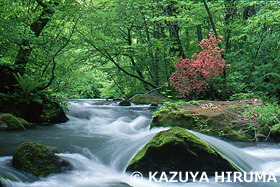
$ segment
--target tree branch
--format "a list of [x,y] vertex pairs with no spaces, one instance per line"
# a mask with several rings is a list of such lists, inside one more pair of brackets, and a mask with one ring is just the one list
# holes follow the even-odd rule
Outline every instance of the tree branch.
[[[204,5],[209,16],[209,19],[214,33],[216,38],[218,39],[218,35],[215,25],[212,15],[210,11],[206,2],[206,0],[203,0]],[[223,71],[224,84],[226,85],[226,66],[224,66]],[[221,53],[221,58],[224,59],[224,54],[222,50]],[[221,43],[218,43],[219,48],[222,49]]]
[[[54,13],[54,11],[49,7],[52,6],[52,2],[47,3],[43,3],[43,1],[41,0],[36,0],[36,1],[39,5],[43,7],[43,11],[42,12],[36,21],[34,21],[30,26],[32,32],[33,30],[35,37],[38,37],[43,30],[46,25],[50,19],[50,18]],[[29,45],[29,41],[25,39],[23,39],[21,43],[19,52],[18,53],[14,64],[18,66],[18,72],[21,74],[23,74],[25,70],[25,67],[28,62],[28,57],[29,57],[32,50],[32,49]],[[59,4],[55,2],[54,5],[58,5]]]
[[145,93],[145,95],[146,95],[150,93],[160,89],[166,86],[164,85],[163,85],[159,87],[149,91],[150,92]]
[[136,75],[130,73],[121,67],[114,59],[114,57],[112,57],[104,48],[103,51],[99,48],[94,45],[91,40],[87,39],[84,34],[80,31],[78,31],[92,47],[96,50],[102,55],[112,62],[117,68],[126,74],[137,79],[150,86],[154,88],[156,88],[156,86],[140,77]]
[[55,72],[54,74],[56,66],[55,60],[56,56],[58,56],[61,51],[67,46],[71,39],[74,33],[76,26],[78,22],[78,21],[82,15],[80,15],[77,19],[74,24],[71,32],[68,38],[68,39],[60,49],[53,55],[52,56],[53,66],[52,71],[52,75],[47,85],[41,88],[38,89],[41,90],[42,90],[50,86],[55,77]]

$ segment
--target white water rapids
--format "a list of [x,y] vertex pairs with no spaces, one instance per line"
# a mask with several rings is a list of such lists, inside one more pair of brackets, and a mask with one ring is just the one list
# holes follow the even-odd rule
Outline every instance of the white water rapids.
[[[8,180],[3,181],[7,186],[24,187],[113,187],[137,186],[141,187],[180,186],[220,186],[264,186],[263,182],[255,183],[228,183],[216,182],[211,178],[210,182],[198,183],[162,183],[150,182],[146,177],[140,184],[131,180],[130,173],[125,172],[126,167],[131,159],[136,153],[140,149],[158,132],[169,128],[157,128],[149,129],[149,125],[151,121],[152,112],[148,105],[136,105],[128,107],[119,107],[116,103],[94,100],[78,100],[70,102],[69,107],[68,116],[70,119],[67,123],[46,127],[38,127],[24,131],[12,132],[0,132],[0,170],[0,174],[17,179],[22,182],[15,182]],[[230,143],[208,136],[198,133],[192,132],[220,152],[227,158],[244,171],[274,172],[276,176],[280,175],[280,149],[277,144],[237,144],[238,148]],[[12,155],[16,148],[24,141],[34,141],[63,150],[65,152],[58,155],[68,160],[75,169],[67,173],[53,174],[46,177],[38,178],[12,168],[11,163]],[[265,186],[279,186],[280,180],[278,177],[279,183],[265,183]]]

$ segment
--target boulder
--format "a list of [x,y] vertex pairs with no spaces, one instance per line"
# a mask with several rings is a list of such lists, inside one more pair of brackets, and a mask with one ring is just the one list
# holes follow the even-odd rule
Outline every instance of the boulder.
[[113,98],[113,101],[124,101],[125,99],[121,97],[117,97],[119,98]]
[[130,101],[126,100],[124,100],[120,102],[119,105],[120,106],[131,106],[131,105]]
[[148,95],[143,94],[140,94],[136,95],[131,98],[131,102],[135,103],[136,104],[150,104],[155,105],[162,104],[167,101],[171,101],[171,99],[169,99],[161,95],[157,94],[146,94]]
[[62,123],[67,121],[68,119],[63,109],[60,105],[59,103],[46,99],[42,102],[44,103],[39,103],[35,102],[31,103],[27,106],[25,111],[24,111],[23,115],[25,119],[29,119],[29,121],[36,123],[45,123],[43,122],[50,123]]
[[126,170],[131,172],[136,171],[141,172],[144,176],[148,176],[148,172],[168,172],[172,171],[195,172],[200,172],[198,173],[206,172],[208,176],[213,176],[215,172],[230,171],[238,171],[233,165],[210,146],[203,141],[198,137],[194,135],[185,129],[178,127],[172,127],[174,128],[157,133],[134,157],[130,162]]
[[32,125],[25,120],[21,118],[17,118],[11,114],[5,113],[0,115],[0,130],[25,130],[25,128],[27,128],[31,126]]
[[33,142],[24,142],[17,148],[13,156],[12,165],[14,167],[21,170],[28,172],[37,176],[46,176],[52,173],[57,173],[67,171],[71,169],[72,168],[69,162],[63,159],[56,155],[44,145],[39,143]]
[[[224,101],[198,101],[196,105],[188,103],[178,104],[175,108],[172,104],[172,107],[163,107],[156,112],[151,123],[151,128],[156,127],[173,127],[177,126],[188,129],[193,130],[207,134],[213,136],[230,140],[239,141],[251,141],[255,136],[255,127],[252,125],[253,121],[243,116],[242,113],[244,109],[244,103]],[[269,127],[263,129],[263,132],[268,131],[269,133]]]

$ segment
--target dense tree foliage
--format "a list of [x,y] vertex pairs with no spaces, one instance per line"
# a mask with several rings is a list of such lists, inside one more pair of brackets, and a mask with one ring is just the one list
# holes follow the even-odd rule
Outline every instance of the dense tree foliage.
[[[216,85],[201,94],[194,92],[189,96],[193,98],[212,99],[227,99],[241,93],[249,95],[253,94],[278,99],[280,86],[279,31],[280,1],[191,1],[171,0],[165,1],[143,0],[61,0],[13,0],[7,1],[1,0],[0,29],[1,101],[17,98],[35,99],[39,102],[44,97],[86,98],[101,97],[105,98],[122,97],[128,98],[137,93],[145,93],[151,90],[166,85],[159,92],[174,97],[180,96],[169,83],[170,76],[175,70],[175,65],[180,58],[191,59],[192,55],[201,51],[198,44],[204,39],[209,39],[208,35],[211,29],[217,29],[215,36],[220,35],[225,36],[218,47],[225,49],[220,57],[232,66],[223,68],[223,76],[218,77],[209,84]],[[21,86],[33,84],[34,88],[25,93],[29,89]]]

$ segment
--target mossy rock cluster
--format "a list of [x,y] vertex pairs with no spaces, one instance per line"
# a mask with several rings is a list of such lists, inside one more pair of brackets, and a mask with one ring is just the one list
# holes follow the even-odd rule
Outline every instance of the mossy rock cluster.
[[[204,133],[213,136],[230,140],[239,141],[249,141],[254,139],[255,135],[255,128],[252,124],[252,121],[243,119],[241,114],[234,112],[230,106],[236,103],[231,102],[215,101],[199,101],[199,105],[186,104],[182,104],[174,108],[170,109],[160,109],[154,117],[151,123],[151,128],[156,127],[174,127],[176,126]],[[203,108],[204,105],[215,106],[220,106],[214,109]],[[264,128],[263,131],[270,131]]]
[[173,127],[171,129],[157,133],[150,141],[150,142],[143,147],[134,157],[130,162],[126,170],[129,171],[138,171],[147,176],[149,172],[164,172],[177,171],[202,172],[206,172],[208,176],[213,176],[215,172],[228,171],[238,171],[235,167],[215,150],[210,146],[199,138],[191,133],[185,129],[178,127]]
[[27,128],[31,127],[31,124],[29,123],[25,120],[21,118],[18,118],[14,116],[11,114],[5,113],[0,115],[0,130],[25,130]]
[[138,94],[131,98],[131,102],[135,103],[136,104],[150,104],[155,105],[162,104],[167,101],[171,101],[171,100],[161,95],[157,94]]
[[71,170],[71,166],[69,162],[59,157],[53,153],[44,145],[39,143],[33,142],[24,142],[17,148],[13,156],[12,165],[16,168],[28,172],[37,176],[46,176],[52,173],[57,173],[66,171]]

